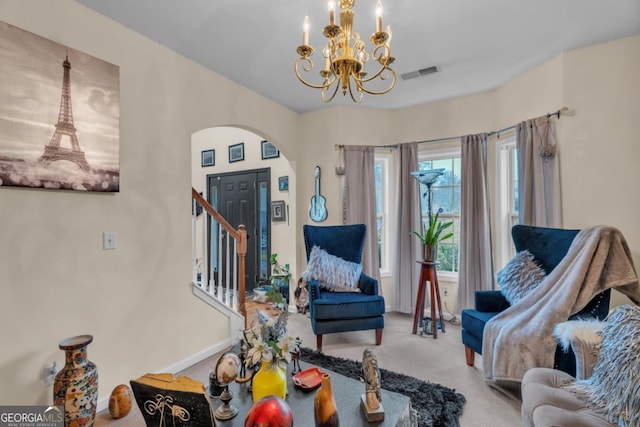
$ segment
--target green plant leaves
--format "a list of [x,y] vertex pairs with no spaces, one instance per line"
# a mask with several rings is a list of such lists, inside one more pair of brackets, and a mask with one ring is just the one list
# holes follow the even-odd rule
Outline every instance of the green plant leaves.
[[447,229],[453,226],[453,221],[445,222],[439,221],[439,212],[436,213],[432,218],[427,228],[426,226],[423,234],[421,234],[416,231],[412,231],[421,241],[425,245],[435,246],[441,241],[445,240],[452,237],[454,233],[450,232],[443,234]]

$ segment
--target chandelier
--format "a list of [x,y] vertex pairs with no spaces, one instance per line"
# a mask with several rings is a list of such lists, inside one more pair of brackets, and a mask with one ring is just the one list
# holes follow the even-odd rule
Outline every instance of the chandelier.
[[[328,0],[329,18],[329,24],[324,27],[323,34],[327,39],[327,44],[322,50],[322,55],[325,59],[324,67],[318,72],[324,81],[320,84],[314,84],[307,81],[302,77],[301,72],[310,72],[314,69],[313,61],[309,58],[314,52],[313,47],[309,45],[309,16],[305,17],[303,25],[303,44],[297,47],[297,52],[300,56],[295,63],[295,74],[302,83],[312,88],[321,89],[321,97],[324,102],[331,102],[341,86],[343,95],[348,92],[354,102],[358,103],[362,102],[364,94],[380,95],[389,92],[396,84],[396,74],[394,70],[388,67],[395,61],[390,52],[391,31],[389,26],[382,32],[382,5],[380,0],[376,3],[376,31],[371,35],[370,40],[374,47],[370,55],[365,48],[365,43],[360,37],[359,33],[353,31],[354,12],[352,10],[356,0],[339,0],[341,9],[339,26],[335,21],[335,0]],[[377,68],[376,72],[370,75],[365,70],[365,66],[372,58]],[[383,86],[382,90],[374,90],[371,85]],[[377,79],[379,82],[369,83]]]

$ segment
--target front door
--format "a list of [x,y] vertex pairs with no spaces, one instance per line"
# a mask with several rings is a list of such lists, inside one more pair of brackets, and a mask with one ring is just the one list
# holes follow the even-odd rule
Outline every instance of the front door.
[[[269,235],[268,207],[269,203],[269,180],[270,174],[269,169],[260,169],[258,170],[242,171],[208,176],[208,201],[236,230],[240,224],[246,226],[247,236],[247,252],[245,262],[245,274],[246,291],[251,292],[259,283],[268,277]],[[212,257],[212,266],[210,266],[210,278],[217,274],[217,257]],[[210,241],[212,245],[212,254],[216,252],[217,236],[213,232]],[[222,249],[222,265],[226,265],[226,250]]]

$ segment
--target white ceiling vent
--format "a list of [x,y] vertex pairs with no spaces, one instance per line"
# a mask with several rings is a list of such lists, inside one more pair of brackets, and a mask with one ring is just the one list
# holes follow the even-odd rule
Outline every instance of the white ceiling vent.
[[436,65],[434,66],[433,66],[401,74],[402,79],[404,80],[408,80],[434,73],[438,72],[440,68]]

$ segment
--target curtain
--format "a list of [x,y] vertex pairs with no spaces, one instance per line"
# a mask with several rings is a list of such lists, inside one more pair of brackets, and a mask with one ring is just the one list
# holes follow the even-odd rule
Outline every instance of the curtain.
[[460,207],[461,211],[460,236],[460,254],[459,283],[455,311],[459,313],[466,308],[475,306],[475,290],[489,290],[494,288],[491,243],[491,225],[488,191],[487,164],[487,141],[486,134],[463,136],[461,142],[461,196]]
[[521,224],[561,228],[561,212],[558,161],[556,155],[556,147],[554,123],[549,116],[543,116],[538,118],[519,123],[516,127],[516,141],[518,156],[519,208],[519,219]]
[[410,314],[413,310],[417,293],[420,269],[420,265],[415,262],[421,258],[421,245],[418,239],[411,234],[412,230],[422,232],[421,205],[419,182],[409,173],[418,170],[418,146],[417,142],[398,144],[398,161],[399,165],[397,186],[395,242],[395,249],[393,253],[392,267],[393,273],[393,298],[392,307],[397,311]]
[[343,224],[350,224],[362,223],[366,225],[367,230],[362,259],[363,271],[368,275],[380,281],[378,254],[377,229],[376,198],[374,163],[374,148],[369,146],[348,145],[344,147],[345,153],[345,168],[343,196]]

